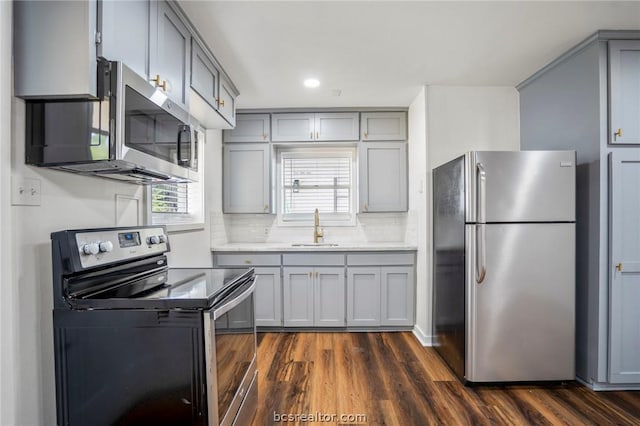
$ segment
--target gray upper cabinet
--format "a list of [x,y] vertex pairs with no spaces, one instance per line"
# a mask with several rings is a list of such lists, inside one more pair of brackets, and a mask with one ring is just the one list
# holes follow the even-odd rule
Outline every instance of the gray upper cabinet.
[[13,6],[14,18],[13,22],[14,88],[15,96],[25,98],[75,97],[82,98],[97,96],[97,76],[95,38],[97,30],[97,2],[93,1],[71,2],[14,2]]
[[609,91],[610,111],[609,141],[613,144],[640,144],[640,40],[613,40],[609,43]]
[[286,113],[282,114],[272,114],[272,140],[276,142],[332,141],[354,141],[358,140],[358,128],[359,124],[358,113]]
[[168,3],[163,1],[151,1],[150,38],[150,79],[155,79],[156,86],[161,87],[168,96],[183,107],[188,110],[188,93],[190,70],[190,61],[191,35],[187,27]]
[[225,143],[244,142],[269,142],[270,138],[270,114],[238,114],[236,117],[236,125],[234,129],[228,130],[224,130],[223,135],[223,140]]
[[223,212],[228,213],[270,213],[270,208],[270,146],[266,144],[226,144],[223,148]]
[[286,113],[284,114],[272,114],[272,141],[282,142],[297,141],[313,141],[315,128],[314,123],[314,113]]
[[358,113],[315,113],[314,121],[315,141],[356,141],[360,138],[358,136],[359,122]]
[[212,60],[195,38],[191,38],[191,88],[203,98],[212,108],[217,109],[218,96],[220,81],[220,74],[219,70],[214,64]]
[[407,116],[405,112],[370,112],[361,114],[361,135],[363,141],[398,141],[407,139]]
[[218,106],[218,111],[222,116],[231,126],[235,126],[236,120],[236,106],[235,104],[238,93],[229,80],[222,76],[220,82]]
[[150,2],[146,0],[124,1],[106,0],[101,2],[102,12],[101,43],[98,43],[98,56],[113,61],[122,61],[135,72],[145,78],[149,76],[149,54],[150,30],[149,26],[150,14]]
[[407,164],[406,143],[390,142],[373,142],[359,145],[359,212],[400,212],[407,211]]

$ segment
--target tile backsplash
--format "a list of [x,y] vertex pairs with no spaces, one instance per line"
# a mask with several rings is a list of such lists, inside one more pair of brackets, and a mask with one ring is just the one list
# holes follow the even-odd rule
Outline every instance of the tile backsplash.
[[[233,214],[211,213],[212,244],[253,242],[251,243],[277,243],[281,242],[302,243],[311,242],[313,237],[313,227],[299,227],[279,226],[275,215],[251,214]],[[324,241],[339,243],[392,242],[411,241],[410,237],[411,231],[408,227],[407,213],[369,213],[357,215],[357,222],[355,226],[322,226],[324,233]]]

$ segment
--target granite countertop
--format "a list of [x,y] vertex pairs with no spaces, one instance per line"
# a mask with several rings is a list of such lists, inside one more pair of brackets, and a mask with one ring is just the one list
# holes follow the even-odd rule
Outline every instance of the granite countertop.
[[211,250],[214,252],[320,252],[341,252],[350,251],[354,252],[359,251],[413,251],[417,250],[417,246],[403,242],[371,242],[359,243],[350,242],[348,243],[321,243],[317,245],[312,244],[294,243],[238,243],[216,244],[212,245]]

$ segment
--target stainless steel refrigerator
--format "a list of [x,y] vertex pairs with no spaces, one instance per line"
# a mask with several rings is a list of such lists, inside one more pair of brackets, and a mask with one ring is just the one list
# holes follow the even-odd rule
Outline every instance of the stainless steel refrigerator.
[[575,374],[575,151],[476,151],[468,153],[433,170],[434,197],[433,224],[434,305],[433,316],[435,348],[456,374],[465,382],[489,382],[574,380]]

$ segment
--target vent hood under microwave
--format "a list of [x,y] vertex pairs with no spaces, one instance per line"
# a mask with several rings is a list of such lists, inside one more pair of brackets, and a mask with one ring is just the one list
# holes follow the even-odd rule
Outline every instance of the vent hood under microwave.
[[161,89],[155,87],[120,62],[99,61],[98,66],[98,99],[26,99],[26,164],[140,184],[167,182],[189,182],[198,180],[198,139],[197,124],[189,114],[171,101]]

